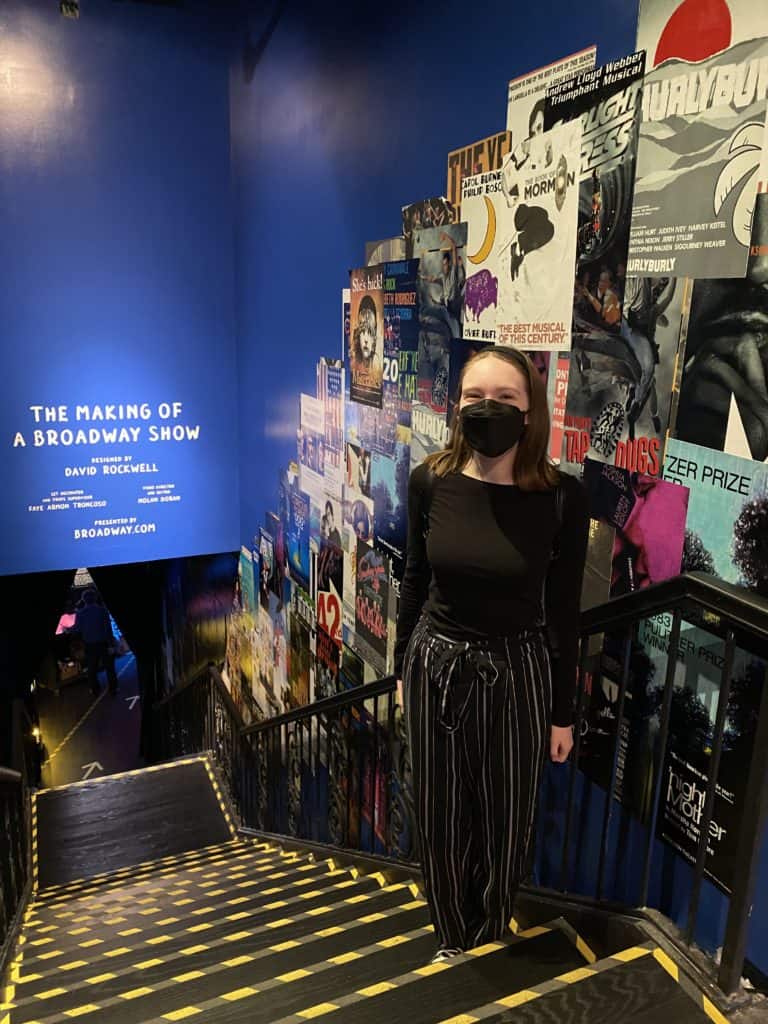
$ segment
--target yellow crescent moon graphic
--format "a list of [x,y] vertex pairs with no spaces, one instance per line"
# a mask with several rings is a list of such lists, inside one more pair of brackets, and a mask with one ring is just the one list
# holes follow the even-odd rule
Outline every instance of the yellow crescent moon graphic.
[[488,196],[484,196],[488,217],[488,223],[485,237],[481,246],[475,255],[468,256],[470,262],[476,265],[483,263],[489,256],[495,240],[496,228],[496,215],[494,206]]

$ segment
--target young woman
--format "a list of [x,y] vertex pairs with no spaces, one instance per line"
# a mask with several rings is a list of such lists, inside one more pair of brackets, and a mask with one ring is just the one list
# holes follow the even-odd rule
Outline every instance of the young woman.
[[[396,670],[404,685],[404,704],[410,739],[415,804],[425,884],[439,946],[436,961],[501,937],[509,926],[517,886],[525,870],[541,773],[547,752],[556,763],[566,761],[572,746],[573,701],[577,667],[579,605],[589,523],[586,493],[577,478],[560,474],[547,458],[549,419],[544,383],[528,357],[511,347],[493,347],[480,351],[463,369],[457,410],[448,447],[414,470],[410,478],[408,551],[397,629]],[[557,657],[551,670],[548,635],[557,638]]]

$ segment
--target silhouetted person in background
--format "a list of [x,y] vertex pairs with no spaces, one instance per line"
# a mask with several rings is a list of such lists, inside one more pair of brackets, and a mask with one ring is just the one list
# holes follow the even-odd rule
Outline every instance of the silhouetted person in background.
[[99,603],[95,591],[89,589],[84,595],[82,607],[78,609],[76,617],[76,630],[80,633],[85,649],[87,673],[92,693],[97,694],[100,688],[98,676],[101,667],[106,671],[110,693],[116,694],[118,683],[115,667],[115,653],[116,641],[113,633],[109,614],[106,608]]

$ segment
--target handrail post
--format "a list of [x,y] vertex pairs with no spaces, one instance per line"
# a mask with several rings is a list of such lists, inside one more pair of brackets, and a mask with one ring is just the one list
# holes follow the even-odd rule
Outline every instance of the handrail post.
[[725,727],[726,716],[729,704],[735,647],[733,631],[729,630],[726,637],[715,727],[714,741],[709,762],[707,788],[699,828],[699,837],[693,885],[689,905],[689,911],[685,937],[689,946],[693,940],[698,913],[698,909],[709,843],[709,831],[713,816]]
[[639,900],[638,905],[642,907],[646,905],[648,895],[653,845],[656,832],[656,825],[660,803],[661,791],[670,726],[672,701],[677,666],[682,614],[679,608],[674,611],[668,644],[666,672],[660,722],[660,731],[657,751],[659,755],[654,760],[654,776],[653,793],[649,818]]
[[734,878],[718,979],[719,986],[728,996],[738,988],[743,968],[757,875],[758,859],[768,814],[768,787],[766,783],[768,776],[768,671],[767,667],[763,684],[758,721],[754,739],[751,763],[741,816],[741,824],[734,869]]

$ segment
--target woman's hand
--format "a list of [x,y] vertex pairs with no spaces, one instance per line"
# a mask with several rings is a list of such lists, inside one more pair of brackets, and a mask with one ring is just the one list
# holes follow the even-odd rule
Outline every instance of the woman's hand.
[[551,760],[556,763],[562,763],[566,762],[573,747],[573,730],[571,726],[564,727],[552,726],[551,731],[551,737],[550,752]]

